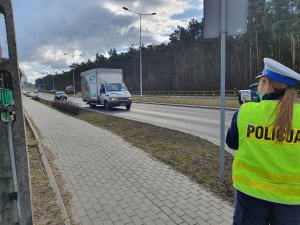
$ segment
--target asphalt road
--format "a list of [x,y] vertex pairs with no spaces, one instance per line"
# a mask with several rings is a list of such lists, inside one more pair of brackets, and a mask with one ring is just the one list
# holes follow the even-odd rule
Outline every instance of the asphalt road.
[[[185,132],[197,136],[204,138],[216,144],[219,144],[220,130],[220,110],[199,108],[185,107],[176,106],[160,105],[153,104],[133,103],[130,113],[123,110],[114,110],[110,112],[110,114],[123,117],[129,119],[145,122],[169,128]],[[226,126],[226,131],[230,124],[233,113],[233,111],[226,111],[226,118],[225,122]]]
[[[200,108],[176,106],[162,105],[142,103],[133,103],[130,111],[127,111],[123,106],[106,112],[103,107],[99,106],[95,109],[92,109],[81,100],[81,98],[76,98],[68,96],[68,99],[79,104],[80,106],[93,111],[99,111],[124,118],[148,123],[177,130],[197,136],[206,139],[215,144],[220,145],[220,110],[208,108]],[[225,129],[224,131],[225,135],[230,123],[234,111],[230,110],[225,110]],[[39,93],[39,97],[50,100],[53,100],[53,94]],[[232,153],[234,153],[227,148],[225,149]]]

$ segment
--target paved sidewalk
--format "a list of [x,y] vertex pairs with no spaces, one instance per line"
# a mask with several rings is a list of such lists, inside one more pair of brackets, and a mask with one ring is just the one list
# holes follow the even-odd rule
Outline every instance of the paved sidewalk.
[[129,224],[146,225],[157,224],[198,224],[227,225],[231,224],[233,208],[220,200],[184,175],[178,172],[139,149],[126,142],[121,138],[107,131],[66,115],[25,97],[23,101],[24,107],[44,136],[43,142],[57,157],[55,163],[63,175],[68,191],[72,193],[73,217],[77,223],[84,225],[118,224],[122,225]]

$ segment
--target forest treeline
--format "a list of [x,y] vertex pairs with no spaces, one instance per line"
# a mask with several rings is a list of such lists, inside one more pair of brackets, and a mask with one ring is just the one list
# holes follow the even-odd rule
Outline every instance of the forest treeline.
[[[267,57],[275,59],[296,71],[300,72],[300,54],[299,49],[300,27],[300,0],[248,0],[247,33],[243,35],[227,37],[226,44],[226,89],[239,89],[248,88],[251,83],[255,82],[254,77],[261,73],[263,66],[263,58]],[[203,27],[201,22],[191,18],[186,28],[179,26],[169,36],[169,42],[156,45],[154,44],[142,47],[143,73],[143,91],[186,91],[217,90],[220,86],[220,38],[206,39],[202,37]],[[116,49],[110,49],[108,57],[97,53],[95,59],[73,64],[75,77],[76,90],[80,90],[80,72],[96,68],[123,68],[124,79],[130,91],[139,91],[139,48],[130,47],[126,53],[117,53]],[[72,85],[72,70],[55,75],[55,89],[64,90],[67,85]],[[37,86],[44,84],[46,89],[52,89],[52,77],[50,74],[35,81]]]

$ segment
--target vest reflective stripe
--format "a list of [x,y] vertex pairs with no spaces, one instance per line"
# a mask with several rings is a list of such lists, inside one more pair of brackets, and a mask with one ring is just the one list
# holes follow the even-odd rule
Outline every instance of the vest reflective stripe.
[[289,136],[287,134],[285,141],[281,144],[276,142],[276,133],[272,132],[272,127],[275,117],[274,110],[277,104],[277,101],[263,101],[259,103],[252,102],[242,105],[239,112],[238,117],[239,147],[233,163],[233,170],[232,174],[234,187],[242,192],[251,196],[270,201],[286,204],[300,204],[300,149],[299,145],[300,141],[300,104],[295,104],[293,113],[293,119],[292,126],[295,132]]
[[[295,205],[299,205],[299,201],[300,191],[298,187],[291,188],[291,187],[288,188],[280,184],[276,184],[268,183],[261,181],[256,181],[239,175],[235,175],[233,178],[234,183],[235,183],[234,187],[239,190],[251,196],[273,202]],[[280,198],[276,197],[280,194]],[[241,187],[240,184],[244,184]],[[245,185],[248,188],[244,188]]]
[[238,168],[243,170],[243,169],[248,171],[261,177],[265,180],[270,180],[271,182],[290,183],[300,184],[300,173],[299,175],[279,174],[271,172],[269,172],[261,170],[261,168],[256,168],[250,165],[246,162],[235,160],[233,163],[234,167]]
[[283,185],[274,183],[268,183],[261,181],[255,181],[244,177],[239,175],[235,175],[235,181],[240,182],[242,182],[254,187],[259,191],[267,192],[272,193],[279,194],[283,194],[287,196],[291,196],[299,197],[300,193],[300,189],[296,187],[294,188],[287,188]]

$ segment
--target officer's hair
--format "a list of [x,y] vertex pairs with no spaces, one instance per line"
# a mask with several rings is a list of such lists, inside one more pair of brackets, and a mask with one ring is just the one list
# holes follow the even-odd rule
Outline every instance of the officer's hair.
[[269,81],[271,85],[274,89],[274,92],[284,92],[283,96],[280,99],[273,113],[275,113],[276,117],[276,118],[273,124],[274,129],[278,129],[277,136],[277,141],[281,143],[284,139],[284,134],[290,134],[292,126],[293,111],[293,107],[296,100],[297,94],[297,93],[293,88],[289,87],[285,84],[268,78]]

